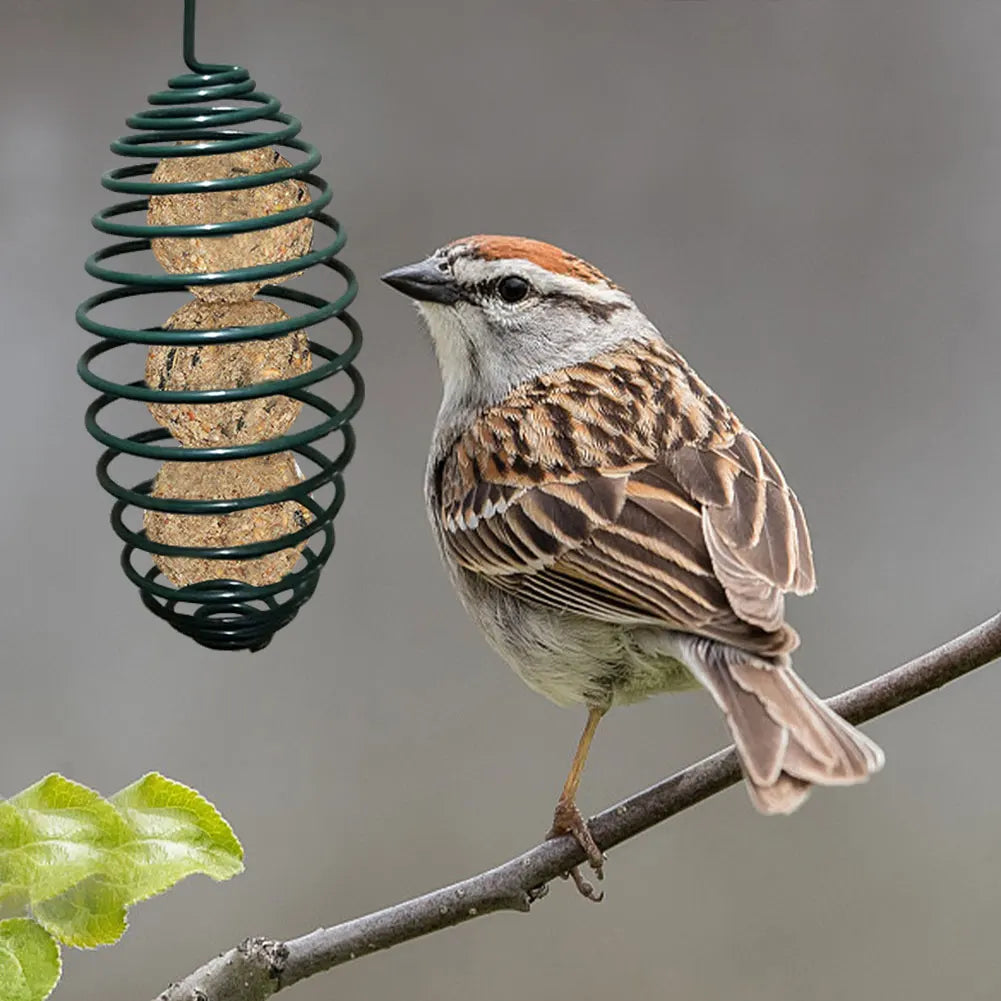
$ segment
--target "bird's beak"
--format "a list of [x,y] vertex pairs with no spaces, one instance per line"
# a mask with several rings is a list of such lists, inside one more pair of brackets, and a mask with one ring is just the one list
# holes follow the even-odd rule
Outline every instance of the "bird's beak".
[[394,289],[418,301],[439,303],[449,305],[455,303],[460,297],[458,289],[450,270],[444,271],[439,268],[440,259],[429,258],[423,261],[392,270],[381,276],[381,280]]

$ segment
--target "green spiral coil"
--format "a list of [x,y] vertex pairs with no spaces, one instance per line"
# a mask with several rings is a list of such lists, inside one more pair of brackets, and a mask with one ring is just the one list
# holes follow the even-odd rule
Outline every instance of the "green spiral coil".
[[[332,197],[328,183],[313,172],[322,158],[314,146],[298,138],[302,123],[282,111],[278,99],[258,91],[246,68],[201,62],[194,57],[195,0],[184,0],[184,61],[190,71],[168,80],[168,89],[149,96],[150,107],[126,120],[133,132],[110,144],[113,152],[127,158],[167,157],[221,154],[265,147],[282,147],[301,162],[262,173],[204,181],[152,184],[155,160],[119,167],[102,175],[103,188],[137,198],[101,210],[91,220],[97,231],[124,239],[90,255],[84,267],[91,276],[116,286],[88,298],[76,310],[77,323],[100,339],[79,358],[80,377],[100,394],[85,411],[86,430],[105,447],[97,466],[98,481],[115,499],[111,515],[112,528],[124,543],[121,565],[150,610],[205,647],[227,650],[261,650],[312,595],[335,543],[333,521],[344,499],[343,471],[353,455],[356,440],[350,423],[361,406],[365,387],[354,363],[362,344],[361,328],[346,311],[358,292],[353,272],[336,257],[346,240],[339,222],[324,211]],[[309,328],[314,365],[310,371],[292,377],[228,389],[170,391],[151,388],[142,380],[119,382],[104,370],[116,367],[109,357],[134,345],[192,346],[274,338]],[[332,270],[343,289],[334,300],[292,288],[265,285],[262,294],[294,305],[301,312],[280,322],[214,330],[167,330],[159,326],[135,328],[109,323],[105,312],[136,306],[127,300],[200,286],[276,279],[316,266]],[[124,435],[112,430],[118,403],[219,403],[277,395],[302,401],[302,415],[314,415],[309,427],[260,442],[226,447],[180,447],[162,427]],[[149,250],[154,237],[223,236],[278,226],[308,217],[314,221],[314,250],[292,260],[205,274],[144,274],[119,269],[118,259]],[[117,469],[134,459],[198,462],[246,458],[291,450],[312,472],[291,488],[256,496],[222,500],[183,500],[151,496],[153,477],[126,487]],[[186,515],[218,515],[295,500],[312,513],[305,527],[272,540],[230,547],[173,546],[152,541],[141,526],[129,527],[139,511],[151,510]],[[226,191],[272,184],[292,178],[310,186],[311,200],[269,216],[222,223],[164,226],[124,222],[119,217],[147,211],[149,195]],[[212,580],[177,588],[166,582],[147,554],[204,559],[249,559],[275,552],[304,542],[299,565],[276,583],[258,587],[233,579]],[[336,405],[313,391],[328,379],[348,397]],[[340,437],[340,450],[331,458],[316,443],[336,432]],[[239,131],[248,122],[275,124],[273,131]],[[321,328],[335,331],[333,347],[316,340]]]

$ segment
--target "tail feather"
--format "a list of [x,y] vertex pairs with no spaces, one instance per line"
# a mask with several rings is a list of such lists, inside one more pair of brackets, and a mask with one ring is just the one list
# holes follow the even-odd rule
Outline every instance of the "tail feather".
[[884,753],[874,742],[839,716],[807,687],[786,662],[770,663],[716,641],[698,639],[689,643],[689,665],[700,682],[708,689],[724,713],[735,742],[752,802],[762,813],[790,813],[808,796],[811,785],[844,785],[862,782],[884,765]]
[[791,814],[808,798],[812,785],[808,782],[782,773],[773,785],[768,786],[756,785],[748,780],[745,785],[752,803],[758,811],[764,814]]

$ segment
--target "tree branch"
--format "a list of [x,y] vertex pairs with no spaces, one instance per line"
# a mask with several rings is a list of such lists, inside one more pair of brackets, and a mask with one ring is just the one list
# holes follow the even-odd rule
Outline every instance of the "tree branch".
[[[502,910],[527,911],[551,880],[584,861],[583,852],[571,838],[545,842],[492,870],[389,908],[281,943],[253,938],[211,961],[161,994],[158,1001],[262,1001],[281,989],[342,963],[480,916]],[[900,667],[829,700],[834,710],[856,724],[875,717],[936,689],[1001,656],[1001,617],[1000,613],[970,631]],[[741,774],[733,747],[720,751],[594,817],[590,825],[598,845],[606,850],[737,783]]]

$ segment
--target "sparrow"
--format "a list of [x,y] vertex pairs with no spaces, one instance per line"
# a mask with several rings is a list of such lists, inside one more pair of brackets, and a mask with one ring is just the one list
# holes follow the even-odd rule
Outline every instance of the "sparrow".
[[[762,814],[790,814],[816,785],[845,785],[864,781],[884,764],[882,749],[820,700],[790,667],[800,637],[785,620],[784,594],[806,595],[816,588],[813,556],[803,509],[778,466],[762,444],[666,341],[624,290],[588,262],[547,243],[521,237],[478,235],[453,241],[422,261],[386,273],[381,280],[416,301],[439,362],[444,390],[426,468],[426,504],[435,537],[459,597],[491,645],[530,687],[560,705],[583,704],[588,718],[554,813],[550,837],[573,835],[600,879],[604,858],[575,802],[580,779],[596,727],[609,708],[665,692],[704,687],[721,709],[732,734],[751,801]],[[570,873],[585,896],[597,896],[576,868]]]

